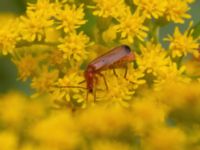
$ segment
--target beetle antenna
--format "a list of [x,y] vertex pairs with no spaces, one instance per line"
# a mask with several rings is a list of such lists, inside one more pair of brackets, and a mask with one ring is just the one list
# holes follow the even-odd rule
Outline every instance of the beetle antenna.
[[79,86],[58,86],[54,85],[54,87],[59,88],[79,88],[87,90],[87,88]]

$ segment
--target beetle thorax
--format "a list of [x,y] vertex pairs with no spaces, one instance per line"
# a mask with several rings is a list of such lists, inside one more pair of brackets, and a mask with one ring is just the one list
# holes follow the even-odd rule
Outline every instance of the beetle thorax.
[[94,92],[93,91],[94,83],[95,71],[93,67],[88,66],[85,72],[85,77],[87,85],[87,88],[90,93]]

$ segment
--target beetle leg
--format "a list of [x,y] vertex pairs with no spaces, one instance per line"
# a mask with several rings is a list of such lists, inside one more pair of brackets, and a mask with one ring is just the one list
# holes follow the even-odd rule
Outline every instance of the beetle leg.
[[94,83],[93,92],[94,102],[98,101],[96,99],[96,87],[98,80],[99,79],[95,76],[94,78],[95,82]]
[[102,77],[103,77],[104,82],[106,87],[106,90],[108,90],[108,84],[107,84],[105,76],[101,73],[97,73]]
[[81,84],[87,81],[85,80],[82,81],[77,84]]
[[86,98],[86,102],[88,102],[88,98],[89,92],[87,90]]
[[125,69],[124,78],[127,79],[126,77],[127,75],[128,70],[128,66],[126,65],[125,64]]
[[113,68],[113,72],[116,77],[118,77],[117,72],[116,74],[115,68]]
[[94,102],[96,102],[96,85],[94,88],[93,94],[94,98]]

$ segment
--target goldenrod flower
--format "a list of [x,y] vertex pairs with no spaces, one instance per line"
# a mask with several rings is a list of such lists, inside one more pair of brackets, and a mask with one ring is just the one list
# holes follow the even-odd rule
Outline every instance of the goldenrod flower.
[[163,16],[163,14],[166,8],[167,1],[165,0],[159,1],[161,0],[133,0],[134,4],[137,5],[142,12],[144,16],[147,16],[145,17],[149,18],[153,17],[157,19],[158,18],[162,16]]
[[[165,107],[158,103],[155,99],[150,96],[146,95],[145,97],[146,97],[145,99],[141,100],[141,98],[137,100],[133,103],[131,108],[133,109],[132,114],[133,118],[132,119],[132,125],[133,129],[138,135],[142,136],[144,135],[153,129],[155,129],[160,126],[164,124],[166,115],[166,112]],[[148,99],[148,100],[146,99],[147,97]]]
[[109,107],[105,107],[100,105],[94,105],[94,106],[87,109],[82,113],[80,113],[77,117],[78,121],[79,121],[78,125],[81,130],[82,130],[84,135],[86,135],[90,137],[99,136],[103,137],[108,136],[113,137],[111,136],[123,134],[125,130],[130,128],[131,126],[130,122],[133,116],[131,116],[133,115],[129,113],[128,114],[126,109],[122,109],[122,107],[113,106]]
[[[199,92],[200,88],[199,83],[195,81],[193,82],[186,82],[174,80],[175,81],[169,80],[166,81],[166,82],[161,85],[159,91],[155,91],[157,92],[157,96],[160,101],[165,104],[169,107],[169,110],[173,112],[174,110],[181,109],[187,114],[187,112],[193,113],[191,111],[191,110],[187,110],[187,106],[190,109],[190,108],[192,104],[194,107],[193,108],[194,114],[199,115],[197,114],[200,114],[195,111],[199,110],[199,98],[200,94]],[[169,98],[170,96],[170,100],[169,102]],[[181,113],[181,115],[185,115],[183,114]],[[192,116],[195,117],[195,115]]]
[[147,42],[146,45],[140,45],[141,54],[137,55],[136,59],[137,59],[136,61],[139,67],[139,68],[147,73],[151,73],[155,76],[157,76],[164,73],[170,62],[169,56],[168,58],[166,51],[162,48],[163,47],[159,44],[155,44],[151,42]]
[[109,141],[105,140],[99,140],[101,141],[94,142],[93,146],[93,150],[132,150],[131,146],[125,142],[118,141],[114,140],[113,142],[113,140]]
[[103,32],[102,37],[105,42],[113,42],[117,37],[117,29],[115,25],[111,25],[107,30]]
[[[199,38],[197,38],[195,39],[192,35],[192,33],[189,28],[183,33],[181,33],[178,27],[176,27],[173,36],[168,35],[168,36],[165,40],[170,42],[170,44],[169,48],[171,52],[173,58],[174,57],[178,57],[185,56],[189,54],[192,54],[195,58],[199,57],[199,49],[198,51],[199,45]],[[191,25],[188,27],[191,27],[192,23]]]
[[[33,139],[34,139],[38,142],[38,146],[40,147],[44,147],[41,149],[75,149],[75,148],[80,141],[79,142],[80,139],[78,131],[76,128],[76,125],[72,117],[69,112],[65,111],[58,111],[60,112],[55,112],[51,114],[47,117],[39,121],[35,124],[31,124],[34,125],[30,128],[30,132],[31,134]],[[50,134],[50,130],[52,135],[53,136],[48,135]]]
[[[25,14],[10,21],[5,17],[6,22],[0,18],[2,25],[0,31],[0,54],[9,54],[19,71],[19,78],[23,81],[29,79],[31,88],[36,91],[30,99],[17,92],[0,95],[0,146],[2,150],[74,150],[79,149],[88,150],[129,150],[133,149],[156,150],[168,150],[199,149],[200,129],[199,121],[200,111],[200,84],[199,70],[200,63],[199,59],[200,49],[197,25],[193,32],[192,23],[184,33],[180,32],[179,27],[175,29],[174,35],[169,36],[165,39],[170,43],[168,50],[164,49],[159,40],[151,40],[151,36],[155,39],[160,39],[155,32],[158,26],[162,30],[162,25],[168,23],[183,23],[185,19],[190,18],[188,11],[193,0],[107,0],[77,1],[73,0],[36,0],[36,3],[28,4]],[[109,51],[108,47],[117,47],[120,43],[127,44],[134,50],[135,60],[130,62],[124,58],[121,59],[117,57],[120,52],[120,48],[105,58],[103,54]],[[93,77],[92,92],[87,85],[89,81],[84,78],[84,70],[96,57],[100,61],[92,74],[86,74]],[[188,68],[193,70],[185,69],[186,62],[193,63]],[[84,12],[85,6],[91,9]],[[124,53],[129,54],[128,50]]]
[[47,17],[55,16],[56,12],[55,7],[54,9],[55,5],[55,4],[50,2],[50,0],[37,0],[37,2],[35,3],[28,3],[27,9],[27,13],[31,13],[35,12],[38,13],[38,12],[44,16]]
[[161,76],[155,81],[156,85],[155,85],[157,90],[161,90],[166,84],[168,87],[171,82],[172,84],[177,82],[177,83],[181,82],[184,83],[188,83],[192,80],[188,77],[183,75],[185,71],[185,67],[183,66],[179,68],[178,68],[176,63],[171,63],[164,71],[162,75],[163,76]]
[[13,58],[12,62],[13,61],[14,62],[18,69],[19,79],[21,79],[23,81],[27,80],[27,78],[32,76],[36,74],[37,74],[38,70],[38,64],[40,60],[40,58],[34,57],[30,54],[26,54],[26,55],[22,57],[21,55],[19,58]]
[[87,54],[86,47],[89,46],[89,37],[82,33],[81,31],[79,34],[72,32],[74,33],[71,33],[64,38],[60,40],[62,44],[58,45],[59,51],[60,49],[63,53],[63,57],[68,60],[71,61],[80,62],[86,58],[87,56]]
[[18,129],[21,125],[26,116],[26,113],[25,113],[27,102],[26,104],[26,99],[23,95],[16,92],[10,92],[10,93],[4,96],[1,96],[0,109],[0,118],[1,122],[3,122],[8,126],[11,128],[16,129]]
[[44,66],[41,71],[40,75],[38,77],[34,77],[32,80],[31,87],[37,91],[38,93],[36,94],[42,93],[42,94],[48,91],[50,91],[54,84],[53,84],[58,77],[58,70],[55,70],[49,71],[47,67],[45,66]]
[[144,81],[144,75],[145,77],[144,71],[140,69],[135,69],[131,66],[130,66],[127,71],[128,71],[127,75],[126,79],[127,77],[127,79],[130,83],[133,88],[136,89],[141,85],[146,83],[145,79]]
[[17,136],[14,132],[10,131],[4,131],[2,132],[1,130],[0,135],[0,139],[1,149],[4,150],[12,150],[16,149],[14,150],[18,149],[18,140],[19,140]]
[[42,13],[38,12],[29,12],[25,18],[25,16],[21,16],[21,31],[21,35],[23,39],[31,42],[36,40],[40,41],[45,39],[45,30],[53,25],[53,21],[48,17],[43,15]]
[[191,3],[191,1],[183,0],[167,0],[167,4],[165,12],[165,16],[168,21],[172,21],[176,23],[184,23],[184,19],[189,19],[191,17],[188,13],[188,11],[190,8],[188,5],[188,3]]
[[172,128],[166,127],[161,127],[155,130],[152,130],[151,134],[146,137],[144,143],[142,143],[144,149],[153,150],[181,150],[185,149],[186,143],[186,141],[187,143],[185,134],[181,129],[174,127],[175,128],[171,127]]
[[118,32],[121,34],[121,38],[123,39],[127,39],[129,43],[133,43],[135,38],[139,38],[138,39],[143,41],[146,38],[148,29],[147,27],[143,25],[145,19],[144,16],[140,16],[138,12],[136,12],[133,14],[128,13],[127,16],[119,19],[119,24],[116,25],[117,31]]
[[115,76],[112,71],[110,71],[104,72],[104,73],[107,79],[109,77],[111,78],[106,82],[108,86],[108,90],[106,90],[106,86],[103,80],[103,78],[99,77],[99,81],[97,85],[95,85],[97,97],[97,101],[101,101],[109,105],[120,105],[126,107],[130,106],[129,105],[128,101],[132,100],[132,96],[135,92],[134,86],[130,84],[124,77],[124,75],[122,75],[124,72],[123,68],[117,71],[117,73],[118,77]]
[[129,11],[129,9],[124,2],[124,0],[108,0],[110,1],[104,0],[92,0],[97,4],[94,6],[89,6],[94,9],[93,12],[93,14],[98,16],[105,17],[111,17],[109,16],[116,18],[122,17],[123,16],[125,17],[127,11]]
[[[84,79],[82,75],[82,78],[81,75],[75,72],[68,72],[63,78],[59,78],[57,82],[53,84],[55,85],[55,87],[52,92],[53,99],[60,101],[64,101],[69,102],[74,101],[74,100],[79,103],[83,103],[86,99],[86,96],[87,90],[82,89],[78,88],[75,87],[78,86],[83,86],[81,87],[85,88],[85,85],[80,85],[80,81],[81,83]],[[67,87],[68,86],[70,87]]]
[[63,10],[58,11],[58,13],[56,17],[60,22],[57,28],[57,29],[64,28],[64,32],[66,33],[73,32],[82,25],[85,24],[86,20],[84,18],[84,14],[85,16],[83,6],[84,6],[83,4],[78,7],[77,7],[74,5],[71,6],[67,4],[65,5]]
[[10,20],[6,22],[1,22],[5,24],[1,26],[0,33],[0,53],[4,54],[2,55],[12,54],[16,46],[16,43],[20,40],[19,33],[19,25],[18,20],[14,19],[10,19]]

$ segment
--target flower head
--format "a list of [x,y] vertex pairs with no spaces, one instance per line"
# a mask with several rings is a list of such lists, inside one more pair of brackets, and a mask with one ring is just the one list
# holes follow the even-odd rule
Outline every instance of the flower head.
[[41,58],[33,57],[32,55],[28,54],[26,54],[26,55],[22,57],[21,55],[20,58],[13,58],[13,62],[14,62],[18,69],[19,75],[19,79],[21,79],[23,81],[27,80],[27,78],[32,76],[36,74],[38,71],[38,64]]
[[0,53],[4,54],[2,55],[12,54],[16,46],[16,44],[19,40],[20,39],[19,32],[19,24],[17,19],[10,19],[9,21],[3,22],[1,22],[5,24],[3,25],[2,26],[0,30]]
[[61,39],[61,43],[62,44],[58,45],[59,51],[60,49],[63,53],[63,57],[68,60],[78,62],[80,62],[87,57],[87,54],[86,47],[89,46],[89,37],[84,34],[81,32],[78,34],[73,32],[66,36],[65,38]]
[[71,6],[67,4],[64,7],[64,9],[61,9],[58,13],[56,17],[57,18],[59,22],[59,26],[57,27],[58,29],[63,28],[64,28],[64,32],[66,33],[73,32],[82,25],[86,23],[86,20],[84,18],[83,5],[81,5],[78,7],[77,7],[74,5]]
[[191,81],[189,77],[183,75],[185,71],[185,67],[183,66],[179,68],[178,68],[176,63],[170,63],[170,64],[164,71],[162,75],[158,78],[157,79],[155,82],[155,88],[158,90],[160,90],[166,86],[170,87],[170,84],[174,85],[174,83],[189,83]]
[[2,132],[1,130],[0,135],[0,140],[1,148],[5,150],[19,149],[17,148],[18,146],[18,140],[19,140],[17,136],[14,132],[8,131],[6,131]]
[[[77,131],[75,123],[73,120],[72,116],[66,111],[59,111],[61,112],[56,112],[41,120],[40,120],[34,124],[33,123],[30,131],[32,138],[33,138],[38,142],[38,146],[40,146],[46,149],[75,149],[75,148],[79,141],[79,135]],[[54,136],[49,136],[49,134],[50,130],[52,135]]]
[[51,90],[53,88],[53,84],[58,77],[58,70],[53,70],[49,71],[47,67],[46,66],[42,67],[42,69],[41,73],[38,77],[34,77],[31,84],[31,87],[37,91],[38,93],[36,95],[40,93],[42,93],[42,94],[46,92]]
[[24,120],[26,116],[25,114],[26,106],[27,102],[25,97],[23,95],[16,92],[10,92],[10,93],[6,95],[1,97],[0,107],[0,116],[1,114],[0,120],[6,124],[6,126],[11,126],[9,127],[18,128],[23,122],[23,118]]
[[120,135],[120,133],[124,133],[125,129],[127,129],[131,125],[130,123],[132,116],[130,113],[125,113],[127,112],[126,109],[122,109],[121,107],[114,107],[116,106],[107,107],[96,105],[87,109],[77,117],[79,121],[79,126],[81,130],[82,128],[83,133],[86,135],[94,137],[95,136],[102,136],[109,135],[110,137],[114,135]]
[[[104,79],[99,78],[99,81],[97,85],[96,86],[97,101],[101,101],[105,103],[107,105],[120,105],[126,107],[130,106],[129,105],[129,101],[133,100],[131,99],[132,95],[135,93],[135,89],[137,89],[124,78],[124,70],[122,69],[116,70],[117,77],[115,76],[112,71],[107,71],[105,74],[106,78],[109,78],[110,76],[110,80],[106,82],[108,86],[108,91],[106,90],[106,86],[104,81],[102,80]],[[136,85],[138,85],[137,82]]]
[[161,128],[155,129],[157,130],[152,130],[151,134],[146,138],[145,139],[143,144],[143,148],[146,149],[152,150],[159,149],[166,150],[170,149],[171,150],[181,150],[185,148],[186,140],[186,136],[184,132],[181,129],[177,128],[159,127]]
[[130,145],[129,144],[118,141],[105,141],[101,140],[96,142],[95,142],[93,146],[93,150],[123,150],[121,149],[126,150],[130,150],[132,149]]
[[160,104],[152,97],[146,95],[146,99],[148,96],[148,101],[145,99],[140,99],[132,104],[133,112],[132,110],[132,115],[134,116],[132,119],[132,126],[135,132],[139,135],[143,135],[163,124],[164,124],[166,115],[166,113],[164,108],[165,107]]
[[166,0],[161,0],[163,1],[157,0],[133,0],[134,4],[136,4],[141,10],[144,16],[147,16],[145,17],[149,18],[153,17],[157,19],[159,17],[163,16],[166,6],[167,2]]
[[44,16],[48,17],[55,16],[55,12],[54,8],[55,4],[50,2],[50,0],[37,0],[37,2],[35,3],[28,3],[27,9],[27,13],[31,13],[35,12],[39,13],[38,12]]
[[135,38],[139,38],[138,39],[143,41],[146,38],[148,29],[147,27],[143,25],[145,19],[142,15],[141,17],[138,12],[133,13],[135,14],[128,13],[127,16],[119,19],[119,24],[116,25],[117,31],[118,32],[121,34],[121,38],[124,39],[128,40],[129,43],[133,43]]
[[189,19],[191,16],[187,13],[190,8],[188,5],[188,3],[190,3],[193,1],[181,0],[167,0],[167,4],[165,12],[165,16],[168,21],[172,21],[176,23],[184,23],[184,19]]
[[[58,101],[73,102],[71,101],[78,102],[79,104],[85,102],[87,90],[83,89],[84,88],[86,88],[83,86],[78,84],[84,80],[82,74],[79,74],[71,70],[71,73],[70,71],[66,73],[66,74],[63,78],[59,78],[54,84],[56,88],[55,87],[52,91],[53,100],[54,99]],[[83,88],[79,88],[79,87],[83,87]]]
[[168,58],[166,52],[162,47],[160,44],[155,44],[151,42],[147,42],[145,46],[143,45],[140,46],[141,54],[136,57],[137,61],[136,59],[138,65],[140,69],[148,73],[152,73],[153,75],[158,76],[158,75],[163,73],[168,66],[170,62],[169,56]]
[[[188,55],[190,53],[195,57],[197,58],[199,55],[199,49],[198,51],[199,45],[198,38],[195,39],[192,35],[192,33],[189,28],[183,33],[181,33],[178,27],[176,27],[174,33],[174,35],[172,36],[169,35],[165,40],[170,42],[170,44],[169,48],[172,54],[172,57],[179,57]],[[191,27],[192,23],[190,26]]]
[[45,37],[45,30],[53,25],[53,20],[51,20],[49,16],[46,16],[42,13],[38,11],[39,12],[29,12],[25,18],[25,16],[21,16],[21,22],[20,26],[21,30],[21,35],[23,39],[31,42],[32,41],[38,40],[39,41],[43,40]]
[[91,8],[95,9],[93,10],[93,14],[98,16],[105,17],[110,17],[110,16],[115,18],[119,18],[120,17],[125,16],[125,14],[126,14],[128,10],[129,12],[128,6],[125,5],[124,0],[108,0],[110,1],[104,0],[93,0],[96,4],[95,6],[91,6]]

